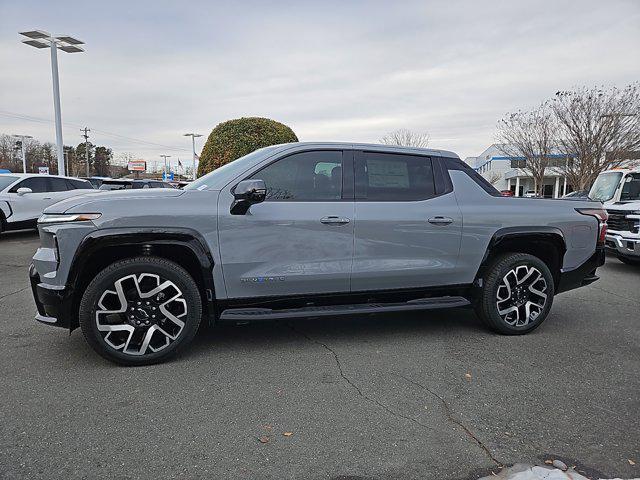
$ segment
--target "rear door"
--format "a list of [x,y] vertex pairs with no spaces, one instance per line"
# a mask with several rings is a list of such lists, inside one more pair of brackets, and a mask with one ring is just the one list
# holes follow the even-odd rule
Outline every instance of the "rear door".
[[[244,178],[240,178],[221,192],[218,207],[218,228],[221,259],[228,298],[238,298],[348,292],[353,251],[353,234],[354,216],[352,151],[334,150],[317,150],[294,153],[280,158]],[[267,186],[267,198],[263,203],[252,205],[245,215],[230,215],[233,187],[246,178],[261,179]]]
[[399,289],[425,287],[454,283],[456,269],[461,241],[462,217],[453,193],[445,193],[436,188],[436,163],[426,156],[370,151],[356,152],[355,165],[355,246],[352,276],[352,291]]
[[[74,185],[70,179],[55,177],[48,177],[49,194],[46,199],[47,206],[51,205],[57,202],[76,195],[79,195],[87,192],[84,190],[80,190]],[[85,182],[80,183],[87,188]]]

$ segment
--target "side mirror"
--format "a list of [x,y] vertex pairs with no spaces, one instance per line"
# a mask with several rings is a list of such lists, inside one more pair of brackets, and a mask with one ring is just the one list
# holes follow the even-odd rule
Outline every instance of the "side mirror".
[[32,189],[27,187],[19,187],[16,192],[18,196],[22,196],[26,194],[32,193]]
[[264,180],[254,179],[240,181],[232,191],[234,196],[234,200],[231,206],[230,213],[234,215],[245,215],[251,205],[263,202],[266,197],[266,186]]

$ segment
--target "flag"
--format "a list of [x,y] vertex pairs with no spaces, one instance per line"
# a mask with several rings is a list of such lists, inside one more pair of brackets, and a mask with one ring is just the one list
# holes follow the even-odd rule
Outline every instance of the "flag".
[[178,158],[178,166],[181,167],[182,167],[182,164],[180,160]]

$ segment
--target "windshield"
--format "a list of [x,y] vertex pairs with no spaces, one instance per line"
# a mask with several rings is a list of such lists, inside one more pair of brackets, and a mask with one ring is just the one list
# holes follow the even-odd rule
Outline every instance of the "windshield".
[[0,191],[4,190],[5,188],[14,182],[18,179],[18,177],[8,176],[0,176]]
[[238,174],[255,164],[256,157],[261,157],[265,158],[273,151],[279,147],[277,144],[276,146],[264,147],[217,168],[209,173],[192,182],[183,188],[183,190],[204,190],[210,188],[215,184],[217,179],[227,173],[232,173],[236,169]]
[[609,200],[613,197],[622,176],[622,172],[610,172],[606,173],[603,173],[598,176],[588,195],[590,199],[605,202]]
[[636,201],[640,200],[640,173],[628,174],[624,181],[623,186],[620,197],[620,201]]

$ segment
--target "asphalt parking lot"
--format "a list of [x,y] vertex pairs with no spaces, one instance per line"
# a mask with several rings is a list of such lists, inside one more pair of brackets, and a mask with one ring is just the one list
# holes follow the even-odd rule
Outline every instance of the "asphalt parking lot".
[[609,258],[596,284],[559,296],[545,325],[525,337],[503,337],[487,332],[470,310],[323,319],[219,327],[202,332],[192,347],[168,363],[149,367],[123,368],[108,363],[88,348],[79,329],[71,333],[34,322],[35,307],[28,284],[27,267],[38,242],[35,233],[13,233],[0,237],[0,478],[419,479],[472,479],[516,462],[540,463],[549,458],[560,458],[594,476],[640,477],[640,314],[640,270]]

